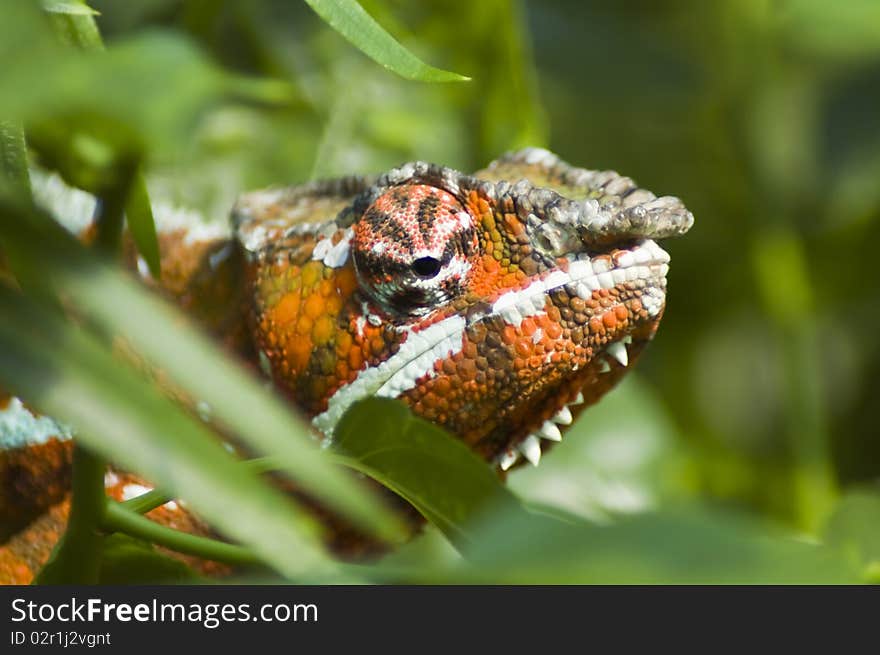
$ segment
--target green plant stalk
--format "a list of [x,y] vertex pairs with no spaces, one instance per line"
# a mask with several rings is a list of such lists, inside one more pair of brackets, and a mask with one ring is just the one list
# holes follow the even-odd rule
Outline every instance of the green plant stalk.
[[78,443],[74,446],[72,474],[72,498],[67,530],[57,546],[50,560],[43,568],[35,580],[36,584],[98,584],[104,535],[100,531],[107,503],[104,486],[105,463],[103,459]]
[[[120,505],[130,512],[138,514],[145,514],[173,499],[173,496],[161,489],[154,489],[122,503]],[[242,465],[258,474],[262,474],[284,469],[282,464],[272,457],[267,456],[244,461]],[[333,454],[329,454],[332,459],[337,457]]]
[[100,209],[96,223],[97,233],[95,246],[109,256],[115,258],[120,251],[125,217],[125,208],[134,186],[137,168],[136,164],[128,159],[119,160],[118,167],[120,174],[119,180],[110,189],[100,194]]
[[170,495],[159,489],[154,489],[119,504],[129,512],[137,514],[145,514],[173,499]]
[[0,120],[0,177],[2,177],[2,186],[16,191],[28,198],[31,194],[31,187],[27,164],[26,144],[22,126],[14,122]]
[[178,531],[156,523],[132,511],[122,504],[108,501],[103,518],[102,527],[109,532],[120,532],[178,552],[233,565],[261,565],[260,559],[249,550],[244,547]]

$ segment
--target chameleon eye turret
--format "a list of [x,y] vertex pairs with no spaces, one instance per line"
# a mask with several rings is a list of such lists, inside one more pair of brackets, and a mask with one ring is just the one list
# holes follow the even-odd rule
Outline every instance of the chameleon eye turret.
[[423,184],[406,184],[393,187],[378,197],[353,225],[352,254],[360,286],[379,307],[393,315],[423,315],[442,307],[465,291],[470,280],[474,257],[479,249],[475,221],[454,196],[443,189]]

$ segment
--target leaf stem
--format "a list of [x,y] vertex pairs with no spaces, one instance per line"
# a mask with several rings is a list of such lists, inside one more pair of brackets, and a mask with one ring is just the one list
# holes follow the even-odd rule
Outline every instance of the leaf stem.
[[74,446],[72,469],[72,499],[67,529],[48,563],[41,570],[35,581],[39,584],[98,584],[104,535],[100,531],[107,503],[104,486],[105,460],[78,442]]
[[207,559],[235,565],[261,565],[262,561],[249,550],[241,546],[178,531],[156,523],[132,511],[122,504],[108,501],[102,526],[107,530],[121,532],[133,537],[139,538],[181,553],[193,555]]

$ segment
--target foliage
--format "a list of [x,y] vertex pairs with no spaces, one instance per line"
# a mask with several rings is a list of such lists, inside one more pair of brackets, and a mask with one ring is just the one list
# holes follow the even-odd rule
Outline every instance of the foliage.
[[[71,532],[42,576],[42,581],[188,580],[189,572],[150,547],[151,543],[232,562],[269,566],[280,579],[320,581],[491,582],[846,582],[877,579],[877,490],[846,488],[880,476],[880,447],[873,410],[880,360],[875,338],[880,292],[870,247],[880,235],[877,17],[873,2],[849,2],[832,11],[814,0],[634,3],[386,1],[304,3],[276,0],[146,0],[136,3],[12,0],[0,12],[0,246],[21,288],[0,285],[0,383],[78,430],[83,471],[101,471],[105,457],[136,471],[192,505],[230,544],[150,528],[132,505],[107,505],[87,474],[76,488],[84,530]],[[671,246],[670,305],[657,340],[623,386],[586,414],[538,469],[512,473],[510,492],[463,445],[387,400],[361,402],[345,417],[332,452],[316,449],[305,425],[168,307],[128,280],[112,261],[124,212],[144,259],[155,269],[157,257],[150,202],[180,203],[222,221],[237,192],[249,188],[380,169],[417,158],[474,170],[504,150],[528,144],[548,145],[573,164],[622,170],[655,191],[682,196],[698,218],[694,232]],[[399,540],[398,522],[344,467],[367,473],[411,502],[432,524],[425,535],[374,567],[342,567],[319,546],[319,525],[215,442],[207,428],[169,401],[112,350],[119,338],[193,397],[205,399],[221,424],[277,469],[383,540]],[[31,203],[25,158],[102,199],[100,249],[84,249]],[[92,566],[69,562],[84,547]],[[458,551],[434,547],[445,537]]]

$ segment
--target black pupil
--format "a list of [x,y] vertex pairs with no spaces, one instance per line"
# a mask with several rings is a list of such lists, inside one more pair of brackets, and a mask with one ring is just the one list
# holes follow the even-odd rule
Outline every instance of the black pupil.
[[441,267],[441,263],[438,259],[431,257],[423,257],[412,261],[412,269],[420,278],[431,278],[436,276],[440,271]]

